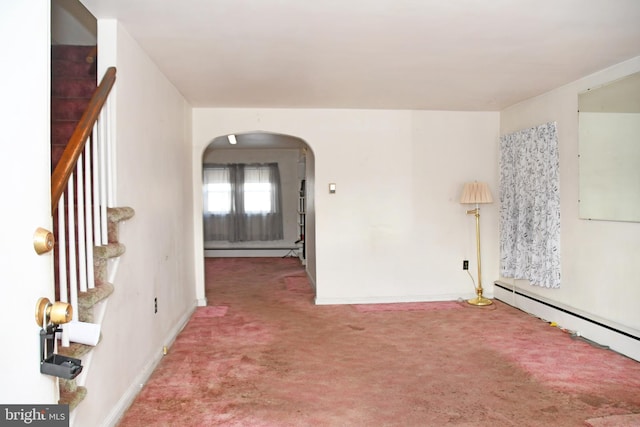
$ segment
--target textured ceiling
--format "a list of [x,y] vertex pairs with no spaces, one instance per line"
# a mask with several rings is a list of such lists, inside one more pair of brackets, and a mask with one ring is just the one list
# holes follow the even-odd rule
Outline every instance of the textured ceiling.
[[97,18],[117,18],[194,107],[351,108],[459,110],[499,110],[617,63],[640,55],[640,0],[213,0],[81,0]]

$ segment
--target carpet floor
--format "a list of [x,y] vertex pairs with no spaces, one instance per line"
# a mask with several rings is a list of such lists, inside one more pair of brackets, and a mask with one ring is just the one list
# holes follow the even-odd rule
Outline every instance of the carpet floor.
[[314,293],[298,260],[290,258],[209,258],[205,261],[208,307],[199,307],[122,419],[119,426],[507,426],[640,426],[640,363],[575,338],[545,322],[497,301],[493,306],[479,308],[456,302],[406,304],[314,306]]

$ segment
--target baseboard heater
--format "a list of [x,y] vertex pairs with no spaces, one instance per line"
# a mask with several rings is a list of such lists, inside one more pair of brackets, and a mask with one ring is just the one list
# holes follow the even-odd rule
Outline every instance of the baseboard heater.
[[205,257],[289,257],[287,256],[298,257],[302,247],[293,245],[285,246],[271,246],[265,245],[263,246],[227,247],[221,246],[209,246],[204,248],[204,253]]
[[575,333],[575,334],[595,343],[602,345],[636,360],[640,361],[640,333],[620,325],[586,314],[582,314],[573,309],[547,301],[543,298],[535,296],[502,282],[494,282],[494,297],[503,302],[548,321],[554,321],[560,326]]
[[501,288],[510,293],[514,293],[518,295],[552,308],[573,316],[580,319],[587,321],[591,323],[636,340],[640,342],[640,337],[631,334],[592,319],[555,305],[549,303],[533,297],[529,295],[523,293],[517,290],[514,291],[498,283],[495,283],[495,286]]

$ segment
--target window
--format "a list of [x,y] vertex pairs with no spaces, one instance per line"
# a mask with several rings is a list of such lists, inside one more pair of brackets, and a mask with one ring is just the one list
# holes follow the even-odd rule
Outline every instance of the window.
[[[244,182],[242,186],[244,213],[253,214],[269,213],[273,211],[272,196],[273,187],[271,177],[271,168],[267,166],[243,166]],[[205,168],[205,189],[206,211],[215,214],[227,214],[233,211],[232,206],[232,189],[231,172],[232,165],[224,166]],[[233,185],[239,185],[238,178]]]
[[229,169],[225,167],[214,167],[210,168],[206,168],[204,172],[205,176],[205,210],[210,213],[221,214],[226,214],[230,212],[231,208],[231,187],[229,173]]
[[270,177],[271,168],[262,166],[252,166],[244,168],[244,189],[243,193],[244,201],[244,209],[245,213],[267,213],[272,212],[272,196],[271,198],[272,187]]
[[247,241],[252,240],[278,240],[283,238],[280,192],[280,181],[278,165],[274,164],[248,164],[205,165],[203,180],[204,222],[205,240]]

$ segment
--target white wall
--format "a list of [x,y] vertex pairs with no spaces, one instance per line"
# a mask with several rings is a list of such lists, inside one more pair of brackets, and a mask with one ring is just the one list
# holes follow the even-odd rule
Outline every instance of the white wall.
[[[37,227],[52,229],[50,207],[50,70],[49,3],[44,1],[4,0],[0,3],[0,51],[3,55],[0,70],[0,114],[2,125],[2,141],[0,145],[0,179],[2,190],[2,235],[0,239],[0,300],[3,304],[1,313],[0,340],[2,342],[0,404],[49,404],[57,402],[56,382],[53,377],[40,374],[39,328],[36,324],[34,315],[37,298],[46,297],[53,301],[54,291],[51,253],[38,256],[33,247],[33,234]],[[1,414],[0,423],[6,418]]]
[[306,267],[308,276],[315,288],[316,280],[316,238],[315,209],[315,156],[312,149],[306,149],[305,175],[306,179],[305,186],[305,237],[304,235],[305,243]]
[[590,88],[616,79],[640,70],[640,56],[532,99],[513,106],[501,112],[501,135],[549,121],[557,121],[560,151],[561,233],[561,265],[562,283],[560,289],[550,290],[529,285],[523,281],[518,281],[516,285],[545,298],[640,331],[640,311],[637,303],[640,299],[640,289],[637,268],[640,263],[640,223],[580,220],[578,209],[579,190],[578,149],[578,93]]
[[[462,259],[470,259],[473,272],[475,268],[475,232],[473,219],[458,202],[463,183],[475,179],[485,181],[495,190],[498,180],[498,143],[499,113],[356,110],[217,109],[195,108],[193,112],[193,164],[199,165],[203,149],[215,136],[258,129],[300,137],[309,144],[315,155],[314,210],[311,217],[315,222],[315,267],[318,304],[337,303],[437,300],[474,296],[472,283],[461,267]],[[483,278],[486,285],[498,275],[497,206],[483,207]],[[201,211],[201,195],[194,191],[195,211]],[[198,188],[201,171],[193,169],[194,188]],[[337,184],[337,194],[329,195],[327,186],[331,181]],[[201,271],[196,271],[199,289],[204,285]],[[202,239],[202,230],[196,224],[195,239]],[[200,258],[203,249],[196,248],[196,259]]]
[[[115,118],[116,132],[117,206],[131,206],[136,212],[135,217],[120,226],[120,241],[126,245],[126,253],[120,258],[113,296],[109,299],[102,329],[102,340],[94,351],[91,368],[87,374],[88,396],[77,409],[76,426],[99,426],[102,420],[111,420],[113,410],[117,410],[139,391],[139,387],[161,356],[163,345],[168,344],[189,316],[196,303],[193,273],[193,246],[190,143],[191,109],[184,99],[118,22],[114,20],[99,20],[100,76],[108,65],[117,65]],[[154,297],[158,302],[158,313],[154,315]]]

